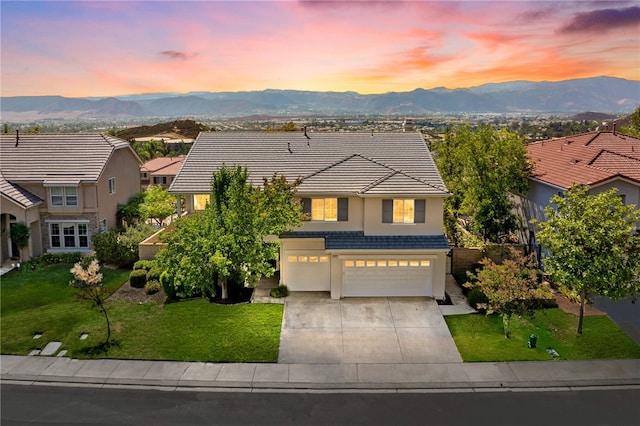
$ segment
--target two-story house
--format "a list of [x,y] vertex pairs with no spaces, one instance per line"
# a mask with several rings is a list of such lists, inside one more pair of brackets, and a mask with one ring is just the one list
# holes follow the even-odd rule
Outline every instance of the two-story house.
[[1,235],[0,248],[2,261],[18,256],[17,248],[12,243],[10,237],[12,223],[24,222],[30,229],[30,244],[23,254],[23,259],[49,252],[92,252],[92,236],[116,225],[116,214],[119,204],[126,204],[131,197],[140,191],[139,167],[142,162],[127,142],[108,135],[92,134],[51,135],[46,134],[3,134],[0,138],[0,225]]
[[[529,179],[529,187],[527,195],[519,200],[520,214],[523,218],[523,234],[520,240],[532,246],[536,245],[535,226],[530,223],[531,219],[545,221],[544,207],[548,206],[553,195],[561,194],[575,184],[589,185],[591,194],[597,194],[615,187],[623,202],[640,208],[640,139],[613,131],[592,132],[531,143],[527,146],[528,156],[534,167]],[[637,229],[640,231],[640,222]]]
[[167,190],[180,169],[186,157],[182,156],[176,157],[159,157],[150,160],[141,165],[140,172],[141,185],[145,189],[152,185],[158,185]]
[[446,256],[449,250],[448,240],[443,233],[443,201],[449,195],[422,136],[418,133],[310,133],[204,132],[199,135],[169,191],[186,199],[186,209],[192,212],[204,209],[210,198],[210,185],[212,174],[223,165],[246,165],[253,183],[260,186],[263,178],[277,173],[291,180],[303,178],[297,192],[308,218],[299,229],[280,235],[280,282],[294,291],[328,291],[332,298],[355,296],[431,296],[438,299],[445,298]]

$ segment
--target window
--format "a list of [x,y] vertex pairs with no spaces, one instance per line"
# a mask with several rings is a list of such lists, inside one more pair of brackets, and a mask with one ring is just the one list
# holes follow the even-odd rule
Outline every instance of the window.
[[393,223],[414,223],[414,200],[393,200]]
[[382,222],[385,223],[409,224],[414,223],[425,223],[425,200],[403,199],[388,199],[382,201]]
[[99,223],[99,232],[105,232],[107,229],[107,220],[105,219],[101,219]]
[[207,204],[208,205],[210,201],[210,194],[196,194],[193,196],[194,206],[194,210],[205,210]]
[[77,206],[78,204],[77,187],[50,187],[50,200],[51,206]]
[[311,220],[316,221],[337,221],[337,198],[327,198],[325,199],[312,199],[311,208]]
[[116,179],[115,177],[111,177],[108,181],[109,190],[109,194],[114,194],[116,191]]
[[88,223],[83,223],[63,222],[61,223],[49,223],[50,248],[89,248],[89,240]]
[[168,181],[166,176],[154,176],[153,179],[153,184],[158,185],[165,185],[169,182]]
[[303,212],[307,216],[307,220],[318,221],[348,221],[348,198],[304,198],[300,201],[302,202]]

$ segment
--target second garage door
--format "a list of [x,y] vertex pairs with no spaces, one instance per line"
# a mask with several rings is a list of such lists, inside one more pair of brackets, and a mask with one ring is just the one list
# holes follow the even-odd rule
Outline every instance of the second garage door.
[[432,296],[432,267],[430,259],[405,257],[401,258],[359,258],[342,259],[343,273],[342,293],[344,297],[373,296]]

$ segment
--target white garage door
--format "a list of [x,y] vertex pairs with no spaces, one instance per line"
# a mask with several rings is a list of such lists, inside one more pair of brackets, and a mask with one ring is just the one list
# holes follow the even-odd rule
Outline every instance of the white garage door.
[[311,250],[290,250],[285,252],[286,272],[286,284],[291,291],[330,291],[330,256],[323,251]]
[[431,260],[423,258],[390,258],[386,257],[366,258],[357,258],[343,259],[343,296],[347,297],[366,296],[432,296],[432,269]]

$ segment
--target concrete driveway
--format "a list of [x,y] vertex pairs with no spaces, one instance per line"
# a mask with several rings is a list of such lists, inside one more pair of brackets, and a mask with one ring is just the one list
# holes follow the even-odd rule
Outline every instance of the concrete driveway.
[[449,363],[462,361],[436,301],[425,297],[381,298],[351,298],[333,301],[326,292],[295,292],[286,298],[280,344],[279,363]]

